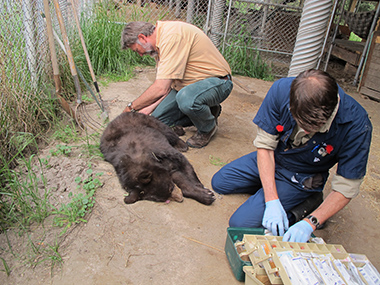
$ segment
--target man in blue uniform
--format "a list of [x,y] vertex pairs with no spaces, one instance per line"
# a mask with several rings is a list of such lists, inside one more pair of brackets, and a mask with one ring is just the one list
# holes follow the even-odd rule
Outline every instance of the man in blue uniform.
[[[253,121],[258,127],[257,137],[254,142],[257,150],[228,164],[215,174],[212,180],[212,186],[215,191],[222,194],[243,193],[253,194],[236,211],[230,219],[230,227],[265,227],[276,235],[284,236],[283,241],[307,242],[314,230],[349,203],[359,192],[359,188],[365,174],[371,140],[372,126],[367,113],[361,105],[343,91],[329,74],[318,70],[308,70],[293,78],[283,78],[275,82],[270,89]],[[332,191],[319,206],[308,216],[300,221],[292,221],[291,209],[322,192],[330,170],[337,163],[337,170],[332,179]],[[296,222],[289,229],[289,222]]]

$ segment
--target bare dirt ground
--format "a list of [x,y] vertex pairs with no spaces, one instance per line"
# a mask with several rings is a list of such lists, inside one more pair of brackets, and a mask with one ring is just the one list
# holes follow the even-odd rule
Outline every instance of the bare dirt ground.
[[[96,193],[96,204],[91,214],[85,218],[89,221],[71,228],[66,234],[58,249],[64,261],[62,266],[51,268],[41,264],[34,268],[11,262],[12,272],[8,278],[4,272],[0,272],[1,284],[241,284],[235,278],[229,266],[224,250],[229,217],[246,199],[246,195],[219,196],[213,205],[206,206],[187,198],[181,203],[161,203],[142,201],[129,205],[123,203],[123,192],[111,165],[99,159],[91,160],[93,172],[105,172],[100,178],[104,184]],[[370,115],[374,128],[367,174],[359,196],[340,212],[331,218],[324,229],[314,232],[328,243],[342,244],[348,252],[365,254],[379,270],[380,268],[380,211],[378,186],[380,182],[380,111],[380,103],[361,97],[349,83],[350,81],[339,76],[339,83],[357,100],[364,106]],[[199,177],[206,187],[210,188],[212,175],[221,167],[219,162],[227,163],[247,153],[255,150],[252,143],[256,130],[252,120],[272,82],[242,77],[236,77],[234,88],[229,98],[222,104],[223,110],[219,119],[219,130],[208,146],[202,149],[190,149],[185,155],[193,165]],[[142,70],[137,77],[127,82],[109,84],[101,93],[108,105],[110,120],[120,114],[128,102],[134,99],[146,89],[154,79],[154,70]],[[55,185],[58,199],[66,197],[75,188],[74,177],[84,176],[89,160],[77,153],[68,158],[56,158],[50,162],[53,166],[48,174],[50,178],[50,185]],[[183,139],[185,140],[193,134],[196,129],[189,127]],[[20,239],[17,248],[23,248],[23,243]],[[3,236],[0,242],[4,247],[5,241]],[[246,91],[253,90],[254,94]],[[329,184],[325,192],[329,191]]]

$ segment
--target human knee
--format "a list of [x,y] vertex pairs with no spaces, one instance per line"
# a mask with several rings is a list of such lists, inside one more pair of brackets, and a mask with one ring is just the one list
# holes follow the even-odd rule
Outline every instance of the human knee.
[[216,192],[220,194],[227,194],[228,192],[225,186],[226,186],[225,180],[224,179],[220,172],[220,171],[216,173],[215,173],[211,181],[212,189]]
[[248,217],[246,217],[239,215],[232,215],[229,221],[229,226],[232,227],[241,227],[254,228],[258,228],[262,227],[261,219],[248,219]]
[[193,103],[193,98],[185,89],[187,88],[185,88],[176,94],[176,99],[178,106],[182,113],[187,114],[189,114],[193,108],[194,102]]
[[241,219],[239,219],[234,216],[232,216],[229,221],[229,226],[232,227],[244,227],[243,224],[244,224]]

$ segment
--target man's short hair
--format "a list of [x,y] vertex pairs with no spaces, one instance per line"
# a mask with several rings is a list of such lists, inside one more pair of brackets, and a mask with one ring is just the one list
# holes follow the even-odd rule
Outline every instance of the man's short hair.
[[338,86],[335,79],[326,72],[319,70],[310,69],[299,74],[292,82],[290,92],[290,110],[298,125],[306,131],[317,131],[320,127],[324,125],[333,112],[338,102]]
[[146,36],[149,36],[153,34],[155,27],[153,24],[146,22],[139,21],[135,22],[131,22],[127,23],[122,32],[121,41],[121,45],[122,49],[127,49],[133,44],[137,42],[139,33],[140,34],[142,34]]

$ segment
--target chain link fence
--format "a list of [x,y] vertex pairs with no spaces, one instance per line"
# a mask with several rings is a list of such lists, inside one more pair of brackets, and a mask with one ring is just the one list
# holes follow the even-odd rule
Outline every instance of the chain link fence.
[[[110,9],[116,9],[125,17],[125,22],[140,20],[154,22],[158,20],[176,20],[189,22],[203,29],[217,46],[222,50],[231,45],[239,45],[259,51],[262,58],[270,62],[273,73],[277,76],[286,76],[287,70],[293,50],[302,8],[302,1],[274,0],[253,1],[249,0],[191,0],[187,1],[179,0],[108,0]],[[21,1],[3,0],[0,6],[0,21],[2,28],[0,32],[0,57],[1,75],[0,80],[2,93],[14,89],[32,88],[34,90],[46,81],[51,70],[49,50],[45,22],[40,13],[44,13],[44,0],[25,0]],[[96,0],[60,0],[59,3],[68,32],[74,25],[73,11],[70,6],[74,4],[79,15],[86,11],[90,12]],[[50,7],[53,23],[56,31],[60,31],[52,1],[48,1]]]
[[274,0],[270,1],[232,0],[228,5],[226,20],[223,26],[223,35],[220,35],[223,48],[234,46],[243,46],[247,49],[255,50],[262,60],[266,62],[270,67],[271,72],[274,77],[286,77],[289,67],[295,43],[302,10],[303,1],[278,1]]
[[[62,39],[54,2],[58,2],[70,41],[79,42],[72,5],[80,17],[90,18],[98,1],[120,15],[121,22],[116,23],[122,25],[130,21],[148,21],[154,23],[158,20],[172,20],[189,22],[199,27],[210,37],[213,42],[229,59],[234,56],[235,50],[230,48],[243,47],[247,52],[254,51],[258,57],[270,67],[270,72],[276,77],[286,77],[297,33],[303,2],[299,0],[263,0],[259,1],[249,0],[101,0],[2,0],[0,4],[0,80],[0,119],[1,125],[0,140],[4,142],[11,141],[12,134],[22,132],[35,134],[41,132],[42,128],[31,130],[30,124],[36,121],[49,121],[45,104],[54,97],[54,84],[46,21],[44,17],[46,5],[50,12],[54,32]],[[11,147],[3,142],[0,152],[14,153],[20,146]],[[244,74],[238,67],[233,69],[234,74]],[[57,52],[62,50],[55,41]],[[61,58],[60,66],[67,65]]]
[[[2,70],[0,80],[2,89],[2,93],[17,88],[30,88],[35,91],[46,80],[49,73],[50,61],[50,57],[46,29],[46,25],[42,16],[44,12],[44,7],[43,0],[25,0],[19,1],[7,0],[3,0],[0,6],[0,23],[2,27],[0,34],[0,65]],[[73,20],[72,12],[69,8],[70,4],[68,0],[62,0],[58,2],[67,25],[73,25]],[[55,14],[52,3],[49,4],[52,16],[56,15]],[[53,17],[56,28],[59,28],[56,17]]]
[[[153,23],[157,20],[176,20],[189,22],[201,28],[211,39],[216,46],[224,52],[226,47],[237,46],[256,51],[261,59],[268,64],[274,77],[285,77],[288,71],[296,38],[304,0],[264,0],[260,1],[246,0],[191,0],[187,1],[175,0],[120,0],[115,2],[115,9],[119,9],[121,13],[125,13],[125,21],[145,20]],[[139,14],[143,19],[135,18]],[[136,13],[139,9],[143,13]],[[240,69],[235,72],[241,73]]]
[[[54,87],[51,62],[45,21],[42,15],[44,11],[44,0],[38,0],[2,0],[0,4],[0,57],[0,121],[1,125],[0,134],[0,166],[14,160],[15,156],[29,146],[34,140],[35,136],[44,132],[50,123],[54,109]],[[60,5],[67,24],[72,22],[72,12],[69,8],[71,2],[60,0]],[[52,3],[47,2],[52,15],[55,15]],[[54,25],[58,27],[57,17],[53,17]],[[76,5],[84,8],[83,2],[80,6],[77,0]]]

